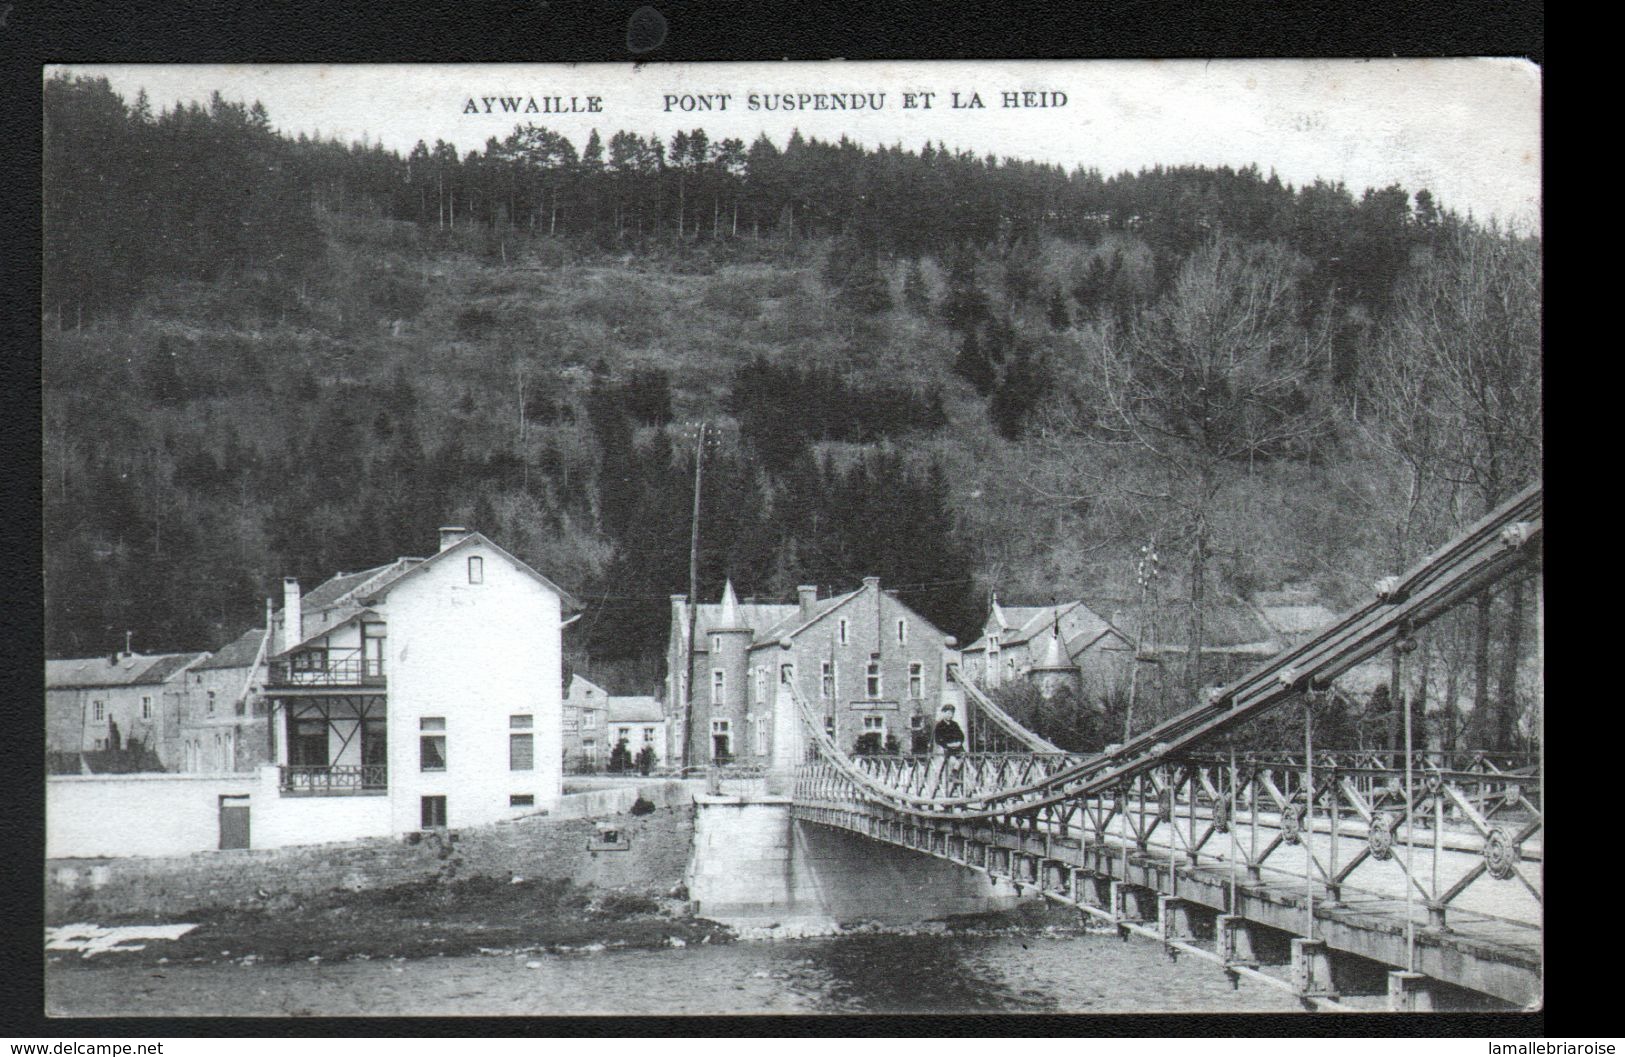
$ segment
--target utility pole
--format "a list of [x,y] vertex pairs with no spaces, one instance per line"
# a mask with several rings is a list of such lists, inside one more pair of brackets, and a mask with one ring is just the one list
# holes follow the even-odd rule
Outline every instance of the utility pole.
[[1154,540],[1140,549],[1141,556],[1136,564],[1136,578],[1139,589],[1138,614],[1128,702],[1125,713],[1123,739],[1125,744],[1132,739],[1133,718],[1137,695],[1140,666],[1143,662],[1143,653],[1147,620],[1146,598],[1148,590],[1153,582],[1160,574],[1160,559],[1155,550]]
[[683,688],[684,712],[683,741],[683,766],[685,770],[692,765],[693,723],[692,691],[693,659],[696,643],[698,604],[698,567],[701,488],[703,469],[703,454],[708,424],[702,421],[697,429],[695,476],[692,511],[689,577],[689,618],[687,651],[685,657],[685,671],[679,675]]

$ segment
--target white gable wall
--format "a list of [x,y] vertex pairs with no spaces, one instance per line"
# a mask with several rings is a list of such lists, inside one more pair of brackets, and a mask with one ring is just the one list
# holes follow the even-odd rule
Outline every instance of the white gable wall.
[[[402,581],[387,595],[390,795],[394,831],[400,833],[421,829],[421,797],[439,795],[447,797],[447,824],[452,828],[485,823],[552,806],[561,794],[561,603],[557,594],[478,540]],[[443,772],[423,772],[420,766],[420,718],[444,716],[447,766]],[[533,715],[534,770],[510,771],[509,736],[511,714]],[[468,557],[483,557],[483,584],[468,583]],[[510,808],[511,794],[533,795],[535,807]]]

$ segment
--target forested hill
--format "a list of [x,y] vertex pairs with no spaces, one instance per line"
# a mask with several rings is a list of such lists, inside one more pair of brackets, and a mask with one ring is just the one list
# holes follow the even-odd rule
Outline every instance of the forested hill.
[[[1133,554],[1152,539],[1171,557],[1166,589],[1213,598],[1305,582],[1335,601],[1367,572],[1425,544],[1539,467],[1538,244],[1463,221],[1420,190],[1287,185],[1263,171],[1184,167],[1109,175],[927,146],[875,149],[803,138],[711,141],[701,129],[661,139],[606,129],[580,144],[530,125],[467,155],[439,142],[407,153],[279,135],[265,110],[213,100],[165,109],[119,98],[103,81],[54,77],[46,83],[45,466],[48,654],[111,650],[129,629],[141,650],[217,647],[254,622],[281,575],[317,579],[432,548],[438,524],[478,526],[588,601],[576,645],[640,685],[656,677],[669,594],[685,591],[695,446],[706,446],[700,581],[708,596],[730,575],[743,595],[790,597],[797,582],[845,590],[870,573],[967,642],[993,588],[1009,596],[1118,597],[1133,593]],[[1479,422],[1447,390],[1454,366],[1405,349],[1460,346],[1440,326],[1483,337],[1500,403]]]

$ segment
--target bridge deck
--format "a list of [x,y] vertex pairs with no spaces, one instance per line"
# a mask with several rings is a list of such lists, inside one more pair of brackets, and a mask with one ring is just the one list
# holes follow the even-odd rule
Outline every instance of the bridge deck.
[[[1376,863],[1361,887],[1346,884],[1334,903],[1319,876],[1310,884],[1290,867],[1304,864],[1302,852],[1249,874],[1242,862],[1251,833],[1245,815],[1236,829],[1238,859],[1228,859],[1229,837],[1193,862],[1183,846],[1189,831],[1164,824],[1141,846],[1116,829],[1100,841],[1035,831],[1017,832],[985,822],[932,822],[859,802],[838,806],[796,803],[792,813],[801,820],[843,828],[988,872],[991,876],[1034,887],[1057,899],[1127,924],[1132,930],[1167,937],[1154,913],[1126,918],[1115,908],[1103,907],[1081,880],[1116,881],[1297,936],[1311,935],[1308,905],[1313,894],[1313,937],[1340,951],[1396,968],[1411,968],[1430,977],[1523,1006],[1540,999],[1541,940],[1538,905],[1514,880],[1498,882],[1475,905],[1451,906],[1447,928],[1437,927],[1420,897],[1407,904],[1397,862]],[[1330,851],[1329,835],[1304,836],[1323,865]],[[1260,819],[1259,839],[1266,843],[1276,835]],[[1460,870],[1476,857],[1462,851]],[[1168,855],[1168,840],[1175,841],[1175,855]],[[1407,937],[1407,912],[1413,925]]]

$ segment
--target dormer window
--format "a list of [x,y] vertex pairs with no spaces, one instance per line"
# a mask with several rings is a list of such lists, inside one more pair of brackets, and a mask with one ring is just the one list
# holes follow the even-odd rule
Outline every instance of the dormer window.
[[468,584],[483,584],[483,556],[470,556],[467,560],[467,568]]

